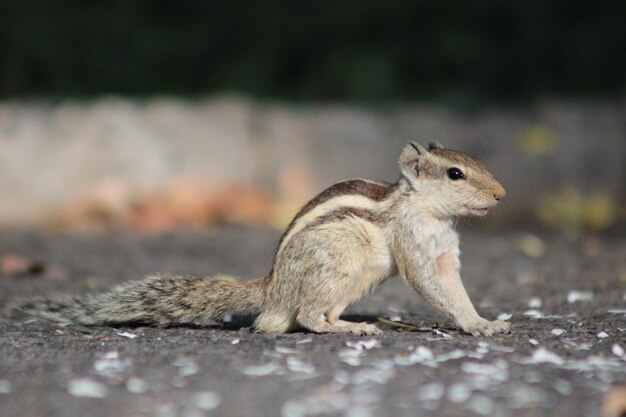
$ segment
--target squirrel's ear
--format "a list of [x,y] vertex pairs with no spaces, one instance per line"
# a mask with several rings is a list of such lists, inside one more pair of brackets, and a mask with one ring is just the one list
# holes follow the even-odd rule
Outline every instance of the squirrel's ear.
[[437,141],[433,141],[429,142],[429,151],[435,149],[443,149],[444,147],[442,144]]
[[403,154],[408,151],[414,152],[417,156],[416,157],[420,155],[426,154],[428,151],[418,143],[416,142],[408,142],[403,151]]
[[413,175],[417,176],[418,174],[417,168],[419,157],[427,155],[428,151],[417,143],[413,142],[409,142],[404,148],[401,154],[398,162],[400,169],[405,176]]

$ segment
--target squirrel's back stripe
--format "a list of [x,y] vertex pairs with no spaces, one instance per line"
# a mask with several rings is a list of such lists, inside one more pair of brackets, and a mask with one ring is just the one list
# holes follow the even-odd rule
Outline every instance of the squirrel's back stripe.
[[309,224],[340,209],[352,209],[354,214],[356,211],[363,210],[373,211],[377,203],[383,202],[397,189],[397,185],[388,185],[361,179],[355,179],[336,183],[319,194],[305,205],[296,215],[285,231],[279,243],[277,254],[279,253],[284,245],[290,238]]
[[306,225],[302,230],[307,230],[322,225],[337,221],[340,221],[350,217],[355,217],[380,226],[384,220],[384,216],[367,209],[351,207],[343,207],[318,217]]

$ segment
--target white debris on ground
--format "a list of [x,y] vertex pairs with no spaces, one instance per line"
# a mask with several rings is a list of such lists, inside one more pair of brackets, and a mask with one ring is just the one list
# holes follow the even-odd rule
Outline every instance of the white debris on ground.
[[345,349],[340,351],[338,355],[341,362],[351,366],[361,366],[361,351],[353,349]]
[[236,338],[230,341],[232,342],[229,342],[233,345],[239,344],[240,342],[240,338]]
[[575,350],[582,350],[587,351],[585,350],[589,350],[594,346],[590,343],[582,342],[581,343],[574,341],[576,340],[568,339],[562,339],[563,344],[569,346]]
[[191,402],[193,406],[200,410],[209,411],[214,409],[218,407],[222,400],[221,396],[219,393],[212,391],[200,391],[202,392],[197,392],[192,395]]
[[[457,381],[447,387],[443,382],[432,380],[416,388],[413,397],[420,409],[431,411],[439,409],[446,401],[457,404],[470,412],[485,416],[497,414],[504,409],[522,409],[532,407],[551,408],[560,396],[570,396],[574,391],[574,384],[561,376],[551,381],[553,391],[535,385],[544,380],[543,365],[557,367],[567,372],[577,372],[587,378],[591,375],[597,377],[601,382],[595,389],[599,391],[606,390],[615,379],[612,375],[616,372],[623,372],[626,361],[626,354],[623,347],[616,343],[611,346],[612,357],[591,356],[586,358],[562,357],[547,348],[539,346],[528,355],[504,356],[514,354],[516,348],[494,344],[483,340],[477,341],[473,350],[455,349],[436,353],[425,345],[412,346],[407,353],[395,353],[391,359],[379,350],[372,356],[369,351],[381,345],[375,339],[346,342],[347,348],[337,352],[339,360],[348,365],[350,370],[336,369],[331,382],[320,386],[312,392],[286,402],[282,408],[282,417],[298,417],[333,414],[349,417],[356,416],[372,417],[377,415],[377,408],[385,394],[383,387],[394,378],[402,374],[398,367],[418,367],[437,368],[447,361],[456,360],[462,361],[461,366],[462,373]],[[288,356],[286,372],[302,372],[301,366],[307,372],[315,372],[313,368],[308,369],[307,364],[292,356]],[[529,366],[522,379],[512,380],[508,359]],[[494,401],[491,394],[503,388],[511,393],[503,403]],[[268,374],[277,374],[279,364],[274,364],[266,370]],[[550,332],[559,337],[566,333],[565,329],[555,328]],[[585,343],[563,339],[576,348]],[[539,345],[539,340],[529,338],[530,344]],[[278,349],[292,355],[297,354],[288,349]],[[487,359],[489,355],[494,355],[494,359]]]
[[383,397],[379,387],[384,386],[394,374],[393,369],[380,369],[375,367],[359,370],[352,375],[342,370],[337,370],[331,383],[319,387],[310,394],[300,398],[287,401],[282,408],[281,413],[282,417],[297,417],[321,415],[336,414],[340,413],[348,417],[373,417],[377,415],[374,410],[381,401]]
[[567,396],[572,394],[574,390],[573,384],[568,381],[560,378],[557,378],[554,383],[554,389],[562,395]]
[[174,361],[173,365],[178,368],[178,378],[184,378],[196,374],[199,370],[198,366],[194,359],[189,357],[179,357]]
[[350,347],[359,351],[372,349],[372,348],[381,346],[379,342],[375,339],[370,339],[368,340],[361,340],[354,342],[350,341],[346,342],[346,346]]
[[132,363],[130,359],[126,358],[121,358],[119,352],[115,351],[110,351],[103,354],[100,354],[98,359],[94,363],[94,369],[100,374],[106,377],[110,378],[118,376],[131,367]]
[[142,378],[136,377],[130,377],[126,382],[126,388],[128,392],[136,394],[142,394],[148,392],[148,385],[146,381]]
[[454,403],[463,403],[471,397],[472,393],[472,389],[469,384],[465,383],[454,383],[448,388],[447,393],[447,399]]
[[574,303],[578,301],[591,301],[593,298],[593,293],[589,291],[570,290],[567,295],[567,299],[568,303]]
[[377,347],[377,348],[381,346],[379,342],[375,339],[366,339],[368,340],[348,341],[346,343],[347,349],[341,350],[338,354],[340,361],[348,365],[353,366],[361,366],[361,353],[367,350]]
[[117,335],[128,338],[133,339],[137,337],[138,335],[128,332],[118,332]]
[[287,358],[287,369],[292,372],[301,372],[307,374],[311,374],[311,375],[315,374],[315,367],[310,364],[305,362],[297,357],[292,356]]
[[0,394],[9,394],[11,393],[13,389],[12,385],[10,381],[5,379],[0,379]]
[[523,315],[533,318],[543,318],[545,317],[543,313],[541,311],[535,310],[527,310],[523,312]]
[[498,320],[507,321],[511,319],[512,318],[512,314],[510,313],[502,313],[497,316],[497,318]]
[[558,366],[563,365],[565,361],[561,357],[554,353],[542,347],[540,347],[534,351],[530,357],[521,359],[517,362],[524,364],[535,364],[550,363]]
[[[462,372],[457,381],[449,386],[435,379],[415,388],[413,400],[420,409],[433,411],[439,409],[446,401],[456,404],[469,412],[485,416],[497,414],[503,410],[539,407],[550,408],[560,396],[570,396],[574,391],[574,384],[563,376],[550,380],[552,390],[536,386],[547,378],[543,370],[545,366],[560,368],[565,372],[580,374],[582,378],[595,378],[593,388],[599,392],[605,391],[616,379],[615,372],[625,372],[626,352],[617,342],[610,346],[610,357],[572,355],[562,356],[542,346],[540,340],[529,337],[528,342],[535,346],[531,352],[517,354],[514,347],[500,345],[483,340],[477,340],[468,347],[445,350],[428,346],[429,338],[423,339],[425,344],[410,347],[406,352],[395,351],[390,355],[384,350],[378,350],[382,345],[376,338],[345,341],[345,348],[336,352],[340,368],[334,369],[331,381],[324,381],[324,368],[315,366],[302,358],[304,350],[297,345],[312,342],[311,338],[296,341],[292,346],[278,345],[262,353],[272,359],[266,363],[244,367],[243,374],[254,377],[285,376],[289,382],[317,377],[321,384],[315,390],[284,402],[281,410],[283,417],[298,417],[333,414],[349,417],[375,417],[377,409],[385,395],[384,387],[393,379],[402,375],[401,367],[419,367],[430,369],[444,367],[447,361],[462,361],[460,365]],[[577,333],[574,329],[555,327],[548,333],[558,337],[558,342],[571,352],[590,350],[592,343],[574,338]],[[511,378],[510,360],[528,366],[522,378]],[[504,388],[511,394],[504,401],[494,401],[491,396]],[[546,316],[537,310],[531,310],[536,317],[564,320],[574,315]],[[445,340],[447,333],[441,332],[437,340]],[[538,308],[542,303],[535,300],[532,305]],[[575,324],[571,319],[566,321]]]
[[403,366],[411,365],[419,363],[428,366],[435,367],[434,356],[433,352],[429,349],[423,346],[418,346],[411,352],[407,354],[402,354],[395,356],[394,360],[395,364]]
[[535,309],[538,309],[542,307],[542,301],[540,297],[533,297],[529,299],[528,303],[528,307]]
[[509,377],[508,366],[507,362],[502,359],[498,359],[492,363],[466,362],[462,363],[462,369],[468,376],[468,381],[475,387],[479,389],[486,389],[490,387],[507,381]]
[[270,362],[265,364],[248,366],[244,368],[243,373],[250,376],[256,376],[256,377],[272,375],[281,375],[285,374],[285,369],[279,364],[275,362]]
[[602,339],[605,338],[609,337],[609,336],[606,332],[602,331],[597,334],[597,337]]
[[70,380],[68,387],[68,391],[71,395],[76,397],[95,398],[102,398],[106,397],[108,393],[108,389],[105,385],[94,380],[89,378],[78,378]]
[[617,343],[613,345],[611,350],[614,355],[622,358],[626,359],[625,355],[626,353],[624,349]]
[[[294,381],[313,378],[317,377],[316,369],[313,365],[305,361],[300,357],[304,351],[287,346],[276,345],[273,350],[267,350],[262,353],[274,359],[269,362],[264,364],[246,366],[243,370],[243,373],[249,376],[258,377],[273,375],[284,375],[288,374],[288,380]],[[313,340],[310,338],[304,340],[304,343],[308,343]]]

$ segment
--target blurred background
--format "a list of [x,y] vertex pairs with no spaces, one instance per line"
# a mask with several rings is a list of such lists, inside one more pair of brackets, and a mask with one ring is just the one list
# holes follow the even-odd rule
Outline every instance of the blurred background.
[[96,2],[67,0],[0,2],[0,227],[85,231],[129,230],[152,233],[181,228],[205,228],[222,222],[283,228],[301,205],[326,186],[352,176],[392,182],[398,179],[396,160],[405,141],[435,141],[482,158],[509,191],[504,203],[488,219],[472,223],[476,227],[541,229],[550,228],[573,238],[589,232],[624,233],[626,215],[626,3],[619,1],[552,0],[521,2],[482,0],[446,1],[307,1],[258,0],[221,2],[140,0]]

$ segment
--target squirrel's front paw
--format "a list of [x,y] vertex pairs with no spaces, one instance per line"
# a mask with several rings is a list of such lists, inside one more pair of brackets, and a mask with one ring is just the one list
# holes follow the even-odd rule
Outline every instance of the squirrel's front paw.
[[461,325],[462,329],[466,332],[471,334],[474,336],[490,336],[496,333],[505,332],[510,332],[510,323],[504,321],[498,320],[491,321],[481,318],[470,323]]

